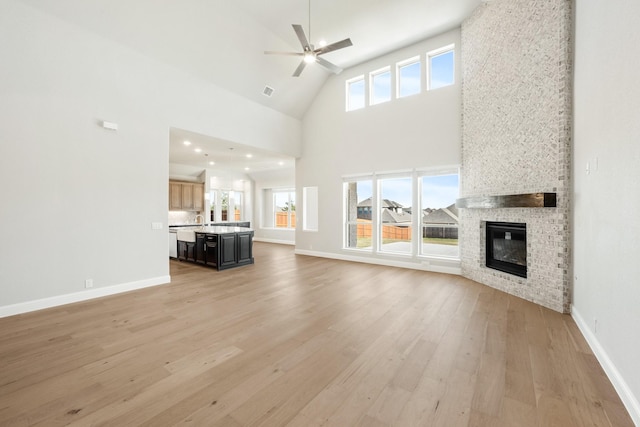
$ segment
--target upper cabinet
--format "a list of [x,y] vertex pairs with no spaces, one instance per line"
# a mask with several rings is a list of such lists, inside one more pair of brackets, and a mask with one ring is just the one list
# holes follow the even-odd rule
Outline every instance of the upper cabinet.
[[188,211],[202,211],[204,208],[204,183],[198,183],[174,181],[169,181],[169,210]]

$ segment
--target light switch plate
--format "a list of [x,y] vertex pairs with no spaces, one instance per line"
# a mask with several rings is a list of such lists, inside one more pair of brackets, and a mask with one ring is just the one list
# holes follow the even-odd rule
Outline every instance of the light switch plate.
[[160,230],[164,227],[163,226],[162,222],[152,222],[151,226],[153,230]]

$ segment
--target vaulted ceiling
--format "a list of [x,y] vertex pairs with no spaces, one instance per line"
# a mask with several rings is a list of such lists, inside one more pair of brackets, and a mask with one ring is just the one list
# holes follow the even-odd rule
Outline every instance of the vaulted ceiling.
[[[315,63],[307,67],[300,77],[291,77],[299,62],[299,57],[263,55],[265,50],[299,51],[301,47],[290,24],[302,24],[308,35],[311,24],[310,42],[316,46],[323,39],[330,43],[350,37],[354,46],[326,54],[324,58],[344,69],[458,26],[483,0],[201,0],[20,0],[25,3],[159,60],[170,64],[246,98],[296,118],[301,118],[330,74]],[[275,90],[271,97],[263,96],[263,88],[268,85]]]

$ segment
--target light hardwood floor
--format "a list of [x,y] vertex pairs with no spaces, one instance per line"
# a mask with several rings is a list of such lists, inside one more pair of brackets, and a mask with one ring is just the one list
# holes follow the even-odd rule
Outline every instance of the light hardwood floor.
[[157,426],[174,425],[211,426],[493,426],[633,426],[632,421],[571,318],[456,276],[293,255],[293,247],[254,243],[256,265],[222,271],[171,261],[171,284],[17,316],[0,319],[0,426],[55,425]]

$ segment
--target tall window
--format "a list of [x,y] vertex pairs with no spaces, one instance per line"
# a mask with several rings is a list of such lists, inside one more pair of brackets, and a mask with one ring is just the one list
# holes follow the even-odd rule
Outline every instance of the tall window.
[[453,172],[435,175],[427,175],[421,176],[421,218],[422,228],[421,232],[422,242],[420,250],[421,255],[458,258],[458,211],[454,204],[459,192],[459,177],[457,171]]
[[391,98],[391,74],[389,66],[384,68],[370,73],[370,104],[373,105],[389,101]]
[[344,230],[345,238],[344,249],[370,250],[373,254],[387,254],[458,259],[458,212],[454,204],[458,196],[459,179],[458,168],[454,166],[435,170],[415,170],[401,174],[390,174],[372,173],[368,176],[344,180],[345,203]]
[[233,220],[238,221],[242,220],[243,216],[242,214],[243,206],[243,193],[241,192],[233,192],[234,194],[233,198],[234,200],[234,216]]
[[218,199],[217,200],[218,191],[216,190],[211,190],[210,193],[210,218],[211,222],[213,222],[217,221],[217,212],[219,208],[217,201]]
[[365,81],[364,76],[360,76],[346,82],[347,88],[347,105],[346,107],[347,111],[351,111],[365,107]]
[[274,226],[277,228],[296,228],[296,215],[295,190],[287,190],[281,191],[273,190],[274,210]]
[[419,57],[415,57],[397,64],[397,98],[418,94],[421,89],[421,66]]
[[345,215],[345,247],[353,249],[372,250],[372,203],[373,199],[372,180],[363,180],[361,181],[349,181],[344,183],[345,201],[345,206],[346,210]]
[[229,214],[230,195],[230,191],[223,190],[222,192],[221,190],[221,213],[222,217],[221,220],[224,221],[230,221]]
[[412,253],[412,212],[411,208],[412,202],[412,177],[401,177],[396,178],[383,179],[379,180],[380,192],[379,208],[380,220],[381,251],[389,252]]
[[211,221],[215,222],[226,221],[231,222],[243,220],[243,192],[230,190],[218,189],[211,189],[210,194],[210,200],[211,204],[210,211],[210,215]]
[[428,69],[428,89],[430,90],[451,85],[454,84],[454,46],[450,46],[431,52],[427,53]]

